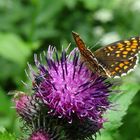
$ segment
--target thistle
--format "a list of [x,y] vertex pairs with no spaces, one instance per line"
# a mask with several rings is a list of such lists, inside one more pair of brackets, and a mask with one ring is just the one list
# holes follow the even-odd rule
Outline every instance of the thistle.
[[[23,103],[17,104],[18,103],[16,100],[16,106],[18,114],[21,116],[29,127],[32,128],[32,136],[37,136],[34,134],[45,134],[43,135],[49,138],[45,140],[51,140],[51,138],[54,140],[56,136],[58,138],[56,139],[81,140],[87,138],[92,139],[92,135],[96,135],[97,131],[98,133],[102,127],[105,120],[102,115],[109,109],[111,104],[108,98],[110,94],[112,84],[105,78],[97,74],[92,72],[85,66],[84,62],[80,62],[80,57],[78,51],[75,49],[67,55],[67,49],[62,51],[61,55],[59,56],[56,48],[49,46],[47,52],[41,60],[38,60],[37,55],[35,55],[35,63],[38,69],[37,73],[33,71],[30,65],[29,65],[32,75],[33,91],[33,95],[28,97],[28,102],[26,105],[25,109],[19,109],[19,105]],[[46,64],[43,63],[43,58],[45,57]],[[53,134],[53,138],[48,136],[52,136]],[[39,140],[44,140],[43,138]],[[37,121],[39,122],[37,125]]]

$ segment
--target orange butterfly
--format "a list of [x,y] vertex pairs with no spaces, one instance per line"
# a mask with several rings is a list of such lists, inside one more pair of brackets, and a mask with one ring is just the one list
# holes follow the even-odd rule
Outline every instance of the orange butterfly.
[[74,32],[72,32],[74,39],[80,52],[82,58],[87,65],[92,71],[96,72],[101,75],[107,77],[120,77],[127,74],[128,73],[134,69],[138,61],[138,54],[140,50],[140,37],[133,37],[127,40],[121,40],[108,45],[104,47],[99,49],[92,53],[86,46],[85,44],[78,34]]

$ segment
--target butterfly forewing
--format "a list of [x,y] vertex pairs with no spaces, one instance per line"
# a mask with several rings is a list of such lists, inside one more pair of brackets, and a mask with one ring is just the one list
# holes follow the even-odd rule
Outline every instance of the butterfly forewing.
[[94,52],[94,53],[96,57],[100,57],[102,55],[108,60],[112,59],[115,60],[125,60],[130,59],[137,55],[140,50],[140,37],[134,37],[127,40],[124,40],[118,41],[114,43],[108,45],[102,48],[101,48]]
[[86,48],[86,46],[84,42],[77,33],[73,32],[72,32],[74,39],[80,52],[81,56],[81,60],[85,62],[85,63],[92,71],[100,73],[105,76],[106,75],[107,75],[105,70],[102,66],[102,65],[99,64],[97,59],[96,59],[94,55],[90,50]]

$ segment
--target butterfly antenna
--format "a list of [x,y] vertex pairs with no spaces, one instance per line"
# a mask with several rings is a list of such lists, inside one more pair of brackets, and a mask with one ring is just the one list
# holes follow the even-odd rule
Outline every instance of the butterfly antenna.
[[67,52],[71,45],[71,43],[69,43],[65,50]]
[[101,43],[101,39],[97,41],[90,49],[92,49],[96,46]]

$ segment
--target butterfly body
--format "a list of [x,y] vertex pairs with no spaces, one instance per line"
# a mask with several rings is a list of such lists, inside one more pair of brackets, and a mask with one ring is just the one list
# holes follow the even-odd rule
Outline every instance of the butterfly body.
[[140,50],[140,39],[139,37],[133,38],[128,39],[130,40],[124,40],[115,42],[97,50],[93,53],[88,49],[83,41],[77,33],[73,32],[72,33],[74,38],[81,55],[82,58],[87,65],[92,71],[96,72],[101,75],[107,77],[120,77],[127,74],[128,73],[134,69],[138,61],[138,54]]

